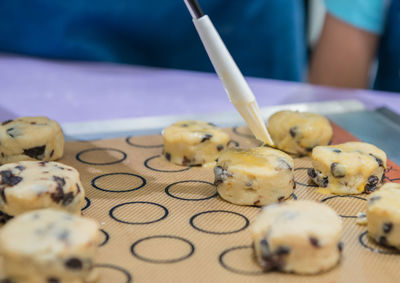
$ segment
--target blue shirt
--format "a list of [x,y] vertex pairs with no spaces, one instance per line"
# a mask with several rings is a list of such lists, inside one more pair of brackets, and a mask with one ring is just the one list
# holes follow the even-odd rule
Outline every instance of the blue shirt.
[[[183,0],[100,0],[94,1],[72,0],[65,1],[47,0],[1,0],[0,5],[0,51],[25,54],[52,58],[103,61],[205,71],[214,71],[197,34]],[[202,0],[201,5],[205,13],[209,15],[238,65],[245,75],[297,81],[302,80],[306,64],[306,57],[304,13],[305,8],[303,1],[284,0],[256,0],[252,1]]]
[[385,0],[325,0],[326,7],[328,12],[339,19],[358,28],[380,35],[380,40],[378,54],[378,68],[376,77],[374,83],[374,88],[380,90],[400,92],[400,0],[393,0],[389,1]]

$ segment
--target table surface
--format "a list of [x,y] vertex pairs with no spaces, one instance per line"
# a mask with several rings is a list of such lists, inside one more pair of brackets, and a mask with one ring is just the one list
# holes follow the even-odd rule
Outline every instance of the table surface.
[[[63,123],[140,117],[202,113],[214,113],[220,111],[234,111],[233,107],[228,100],[221,83],[215,74],[178,70],[142,67],[104,63],[59,61],[0,54],[0,121],[21,116],[45,115]],[[308,84],[248,77],[248,83],[253,90],[261,107],[286,104],[347,99],[356,99],[364,103],[369,110],[381,106],[386,106],[400,114],[400,94],[365,90],[338,89],[312,86]]]

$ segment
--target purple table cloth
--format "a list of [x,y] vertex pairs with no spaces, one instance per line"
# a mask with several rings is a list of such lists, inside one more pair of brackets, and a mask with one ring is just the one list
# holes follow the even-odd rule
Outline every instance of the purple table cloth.
[[[2,54],[0,58],[0,121],[21,116],[30,116],[45,115],[62,123],[71,122],[152,116],[207,113],[234,110],[225,93],[221,83],[215,74],[179,70],[152,68],[104,63],[59,61],[16,56]],[[362,90],[337,89],[312,86],[308,84],[255,78],[248,78],[249,85],[253,90],[261,107],[286,104],[345,99],[359,99],[370,109],[385,105],[400,114],[400,94]]]

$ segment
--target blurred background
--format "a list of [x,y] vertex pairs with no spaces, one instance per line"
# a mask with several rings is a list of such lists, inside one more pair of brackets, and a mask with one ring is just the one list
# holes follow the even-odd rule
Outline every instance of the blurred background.
[[[394,48],[392,43],[380,44],[390,31],[383,25],[390,20],[389,6],[398,13],[399,0],[356,0],[352,1],[338,0],[234,0],[199,0],[203,10],[209,15],[244,75],[248,76],[293,81],[309,81],[316,84],[360,88],[373,87],[380,90],[399,91],[400,87],[398,67],[386,67],[381,73],[376,59],[379,54],[378,46],[386,50],[380,61],[391,62],[390,51]],[[55,59],[112,62],[135,65],[213,72],[212,66],[192,24],[190,16],[182,0],[161,1],[151,0],[100,0],[96,1],[80,0],[59,1],[41,0],[2,0],[0,4],[0,52]],[[326,6],[330,19],[325,22]],[[374,83],[376,75],[380,81]]]

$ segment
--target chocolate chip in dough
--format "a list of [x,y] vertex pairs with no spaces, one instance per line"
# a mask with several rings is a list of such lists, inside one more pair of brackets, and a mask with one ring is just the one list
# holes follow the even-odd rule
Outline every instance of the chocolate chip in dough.
[[224,146],[220,144],[218,145],[217,146],[217,151],[222,151],[224,148]]
[[73,269],[77,270],[78,269],[82,269],[83,265],[82,261],[80,259],[76,258],[72,258],[68,259],[65,263],[65,266],[70,269]]
[[50,154],[50,159],[54,154],[54,150],[52,150]]
[[23,178],[19,176],[15,176],[12,172],[11,170],[2,170],[4,171],[0,171],[1,181],[0,179],[0,184],[3,185],[9,186],[13,186],[17,184],[22,181]]
[[69,205],[73,200],[74,198],[73,192],[70,192],[66,194],[65,193],[62,199],[62,204],[65,206]]
[[191,162],[190,158],[189,160],[186,156],[184,156],[182,162],[183,165],[186,166],[190,164]]
[[364,188],[364,192],[366,193],[370,193],[376,190],[378,188],[376,187],[379,181],[379,178],[376,176],[373,175],[369,177],[367,183]]
[[314,147],[308,147],[304,149],[308,152],[312,152],[313,148]]
[[17,165],[15,168],[21,171],[22,171],[26,168],[25,167],[21,165]]
[[4,224],[9,220],[13,218],[13,216],[11,216],[1,211],[0,212],[0,223]]
[[209,134],[205,134],[201,141],[201,143],[202,143],[211,139],[213,135]]
[[167,152],[165,154],[166,159],[169,161],[171,161],[171,154]]
[[309,176],[309,177],[314,178],[318,177],[317,176],[316,172],[314,168],[308,168],[307,172]]
[[340,253],[341,252],[342,252],[344,247],[344,243],[343,242],[339,242],[337,246]]
[[380,167],[383,167],[383,161],[381,159],[370,153],[369,155],[375,158],[376,161]]
[[388,245],[387,240],[388,239],[384,236],[381,236],[378,241],[379,244],[386,246]]
[[343,178],[345,175],[345,170],[344,166],[336,162],[333,162],[330,167],[331,173],[335,178]]
[[12,127],[7,129],[7,133],[10,137],[14,138],[22,135],[23,134],[21,130],[22,129],[20,129],[16,127]]
[[216,166],[215,168],[214,166],[214,172],[215,178],[214,183],[217,187],[220,183],[221,185],[224,181],[224,176],[223,178],[224,173],[224,169],[220,166]]
[[384,223],[382,227],[384,233],[388,234],[389,233],[390,233],[393,227],[393,223],[389,222],[385,223]]
[[339,149],[334,148],[334,149],[331,150],[336,153],[339,153],[343,152]]
[[58,203],[64,200],[64,193],[63,188],[65,184],[65,179],[61,177],[55,176],[53,176],[53,180],[57,183],[57,186],[55,192],[50,194],[50,196],[54,202]]
[[40,160],[44,157],[44,153],[45,151],[46,145],[42,145],[44,146],[40,146],[27,149],[24,149],[24,154],[30,157],[35,159]]
[[321,247],[320,246],[319,241],[317,238],[313,237],[309,237],[309,242],[310,240],[311,245],[317,248]]
[[59,279],[54,277],[51,277],[47,279],[47,283],[58,283],[61,281]]
[[289,129],[289,132],[292,138],[294,138],[297,134],[298,127],[296,126],[292,127]]
[[285,255],[289,254],[291,250],[290,247],[284,246],[279,246],[276,251],[276,254],[279,255]]

